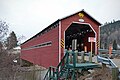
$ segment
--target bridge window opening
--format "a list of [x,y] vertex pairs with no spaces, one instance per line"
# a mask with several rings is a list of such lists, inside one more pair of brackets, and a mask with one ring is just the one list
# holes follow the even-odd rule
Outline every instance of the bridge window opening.
[[[86,51],[89,52],[90,50],[90,46],[91,48],[90,44],[91,45],[89,41],[88,43],[88,37],[95,37],[95,33],[94,32],[89,25],[85,24],[82,24],[74,23],[72,24],[71,24],[67,30],[65,32],[65,49],[72,49],[72,41],[73,39],[77,39],[77,50],[80,51],[84,51],[84,47],[87,47],[88,50]],[[93,45],[93,53],[95,50],[95,42]]]

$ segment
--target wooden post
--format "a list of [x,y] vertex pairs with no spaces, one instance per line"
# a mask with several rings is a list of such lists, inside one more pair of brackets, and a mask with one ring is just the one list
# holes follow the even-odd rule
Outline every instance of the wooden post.
[[90,58],[90,62],[92,62],[92,41],[91,43],[91,47]]
[[109,57],[113,56],[112,55],[112,44],[110,42],[109,49]]
[[83,63],[85,61],[84,56],[84,51],[82,51],[81,54],[81,59]]
[[[84,46],[84,53],[87,53],[87,46]],[[84,56],[84,60],[87,60],[86,57],[87,56]]]
[[118,68],[112,68],[112,80],[118,80],[118,72],[119,74]]
[[[74,62],[75,62],[75,65],[77,60],[77,52],[76,52],[76,49],[77,49],[77,39],[74,39],[72,40],[73,60],[74,61],[73,64],[74,64]],[[74,61],[75,60],[75,61]]]
[[77,39],[73,39],[72,42],[72,50],[76,50],[77,48]]
[[84,46],[84,52],[87,52],[87,46]]
[[94,37],[88,37],[88,42],[91,42],[91,49],[90,56],[89,60],[90,58],[90,62],[92,62],[92,52],[93,48],[92,50],[93,44],[93,42],[96,42],[96,38]]

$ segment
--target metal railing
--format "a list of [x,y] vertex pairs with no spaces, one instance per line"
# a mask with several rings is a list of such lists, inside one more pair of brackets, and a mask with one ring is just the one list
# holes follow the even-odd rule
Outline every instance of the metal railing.
[[113,67],[118,67],[116,65],[109,57],[105,58],[98,55],[97,57],[97,61],[107,65],[109,65]]
[[118,79],[119,77],[119,69],[116,65],[109,57],[105,58],[100,56],[97,56],[97,61],[102,63],[103,64],[111,66],[112,72],[112,80],[120,80]]
[[55,79],[56,73],[56,67],[50,66],[43,80],[52,80],[50,79],[55,80],[57,79]]
[[58,78],[60,78],[62,76],[64,72],[62,71],[66,68],[66,64],[67,65],[69,61],[68,60],[69,53],[66,51],[66,52],[60,63],[59,63],[57,67],[54,67],[50,66],[44,78],[44,80],[52,80],[50,79],[54,80],[58,80]]
[[[73,67],[77,66],[76,65],[76,60],[75,51],[70,50],[72,51],[70,51],[65,51],[65,55],[63,57],[61,61],[58,65],[59,66],[52,68],[54,67],[49,67],[49,68],[44,78],[44,80],[52,80],[50,79],[55,80],[60,80],[58,79],[62,78],[63,75],[67,76],[66,77],[67,79],[69,75],[68,75],[70,70],[68,69],[71,69],[67,66],[70,64],[70,59],[69,58],[71,54],[73,59],[72,60]],[[72,74],[73,72],[73,75],[75,75],[74,70],[73,70]],[[72,77],[74,78],[74,76]]]

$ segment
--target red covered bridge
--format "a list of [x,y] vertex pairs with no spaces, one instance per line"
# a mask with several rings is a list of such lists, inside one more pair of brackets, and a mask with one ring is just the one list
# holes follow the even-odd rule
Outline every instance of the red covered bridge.
[[77,50],[80,51],[84,51],[84,47],[86,47],[87,52],[90,52],[91,46],[90,42],[88,42],[88,38],[90,37],[94,37],[95,39],[95,43],[94,41],[92,49],[93,53],[97,54],[98,53],[98,49],[99,37],[100,36],[99,31],[100,27],[98,26],[102,25],[92,17],[86,12],[83,10],[78,12],[61,19],[59,19],[34,36],[26,41],[21,45],[22,50],[21,51],[21,58],[35,64],[37,64],[44,67],[48,68],[50,66],[57,66],[57,65],[60,61],[64,54],[64,49],[68,49],[72,47],[72,41],[73,39],[77,39]]

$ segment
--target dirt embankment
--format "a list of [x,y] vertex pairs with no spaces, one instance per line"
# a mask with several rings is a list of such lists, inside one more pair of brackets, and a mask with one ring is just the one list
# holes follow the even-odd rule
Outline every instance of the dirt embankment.
[[92,73],[85,76],[81,76],[80,79],[81,80],[112,80],[112,76],[111,69],[106,67],[101,68],[103,69],[97,69],[99,68],[92,70]]

